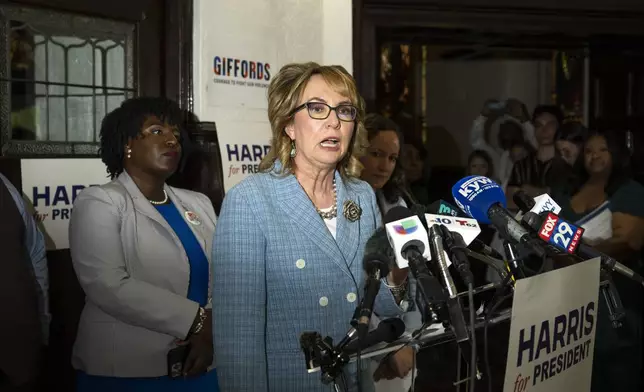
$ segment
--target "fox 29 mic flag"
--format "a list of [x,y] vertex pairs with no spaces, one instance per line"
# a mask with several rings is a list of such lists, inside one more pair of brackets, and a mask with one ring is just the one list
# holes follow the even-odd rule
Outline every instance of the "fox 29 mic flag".
[[600,258],[594,259],[532,277],[516,281],[513,305],[509,346],[503,392],[549,392],[553,391],[584,392],[590,391],[594,345],[596,331],[600,274]]
[[483,176],[469,176],[462,179],[455,184],[452,189],[452,194],[457,205],[468,215],[480,222],[486,224],[490,224],[488,213],[489,208],[494,204],[499,203],[505,208],[507,203],[504,192],[500,186],[492,180]]

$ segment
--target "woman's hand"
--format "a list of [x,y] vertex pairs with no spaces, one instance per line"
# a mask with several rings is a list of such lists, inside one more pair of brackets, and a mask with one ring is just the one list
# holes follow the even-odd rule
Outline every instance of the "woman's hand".
[[391,380],[397,378],[404,378],[411,371],[414,364],[414,357],[415,353],[412,347],[407,346],[401,349],[387,360],[381,363],[374,373],[373,377],[375,382],[379,381],[381,379]]
[[208,367],[212,364],[214,356],[214,352],[212,336],[212,310],[207,308],[203,328],[198,333],[191,336],[186,343],[190,344],[190,348],[189,353],[184,364],[184,375],[189,377],[199,375],[207,371]]

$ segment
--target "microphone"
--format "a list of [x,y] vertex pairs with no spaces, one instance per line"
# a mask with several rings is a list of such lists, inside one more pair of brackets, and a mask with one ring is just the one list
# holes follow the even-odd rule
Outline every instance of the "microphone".
[[521,190],[519,190],[514,193],[513,198],[514,203],[518,207],[521,212],[525,213],[535,206],[535,201],[528,194]]
[[479,224],[475,219],[464,217],[462,213],[458,213],[457,208],[444,200],[439,200],[432,203],[427,207],[417,204],[412,206],[411,211],[416,214],[421,216],[421,219],[427,228],[432,224],[441,224],[447,226],[450,231],[457,232],[462,235],[465,242],[468,246],[473,243],[479,243],[489,249],[489,252],[497,253],[481,241],[476,239],[481,231]]
[[[467,343],[470,339],[463,312],[458,297],[458,293],[448,269],[450,262],[444,247],[443,230],[449,230],[445,227],[441,228],[445,224],[463,227],[469,229],[469,233],[475,231],[474,237],[481,231],[476,220],[466,219],[459,219],[439,215],[425,214],[425,220],[428,225],[430,233],[428,244],[423,243],[423,249],[430,248],[439,270],[443,286],[442,288],[435,277],[430,274],[423,258],[417,258],[409,263],[421,293],[427,304],[433,304],[435,296],[440,296],[441,302],[447,305],[447,318],[443,317],[443,322],[449,321],[450,326],[457,342],[463,351],[464,357],[468,360],[466,353],[472,353],[472,348]],[[385,217],[385,222],[389,222],[394,219],[398,219],[414,214],[411,210],[401,207],[394,207]],[[419,213],[423,212],[424,208],[416,206],[414,209]],[[421,226],[426,242],[428,238],[425,228]],[[418,223],[422,224],[421,218],[413,216]],[[444,314],[442,305],[439,313]],[[444,286],[449,296],[445,296]],[[475,367],[476,364],[469,364]],[[387,226],[389,234],[389,224]],[[415,268],[420,269],[415,272]],[[438,218],[439,222],[434,221]]]
[[[505,260],[505,257],[482,241],[477,238],[481,231],[478,222],[474,219],[463,217],[463,213],[457,213],[457,207],[443,200],[438,200],[426,208],[422,207],[427,214],[425,216],[427,222],[432,222],[439,223],[446,226],[451,233],[458,233],[464,241],[465,245],[469,248],[465,252],[489,265],[493,268],[503,277],[507,274],[505,266],[500,265],[497,261]],[[449,215],[441,215],[439,211],[449,212]],[[473,255],[480,252],[480,256]],[[451,256],[455,258],[460,256]]]
[[358,348],[361,350],[368,348],[382,342],[390,343],[398,339],[405,332],[405,324],[400,318],[390,318],[381,321],[378,325],[376,329],[367,334],[364,339],[354,339],[345,346],[343,351],[348,354],[357,352]]
[[365,250],[365,255],[363,259],[363,268],[366,272],[367,278],[364,289],[364,296],[353,319],[357,320],[354,326],[358,333],[358,339],[364,339],[368,331],[370,319],[372,314],[375,300],[380,288],[382,277],[386,277],[389,273],[389,263],[393,258],[391,247],[387,239],[387,234],[384,228],[379,228],[366,243]]
[[585,259],[600,258],[602,266],[627,277],[643,285],[644,285],[644,278],[636,272],[620,263],[613,258],[599,251],[588,245],[581,242],[584,229],[564,220],[554,213],[550,212],[543,212],[541,216],[529,211],[523,219],[529,226],[537,231],[540,238],[544,241],[556,248],[569,254],[578,255]]
[[482,176],[470,176],[462,179],[455,184],[452,189],[452,193],[456,203],[465,213],[480,222],[494,225],[498,230],[500,235],[512,243],[525,245],[532,251],[540,257],[545,256],[545,251],[543,247],[535,242],[526,229],[521,226],[521,224],[514,219],[506,208],[506,201],[505,196],[501,187],[489,178]]
[[398,206],[389,210],[384,217],[385,226],[389,242],[394,252],[394,258],[398,268],[406,268],[410,266],[409,261],[413,258],[415,262],[424,264],[424,258],[431,258],[427,233],[420,218],[405,207]]
[[[451,232],[457,232],[462,235],[465,242],[468,247],[475,251],[490,257],[503,260],[505,257],[482,241],[476,238],[481,231],[480,226],[476,220],[464,217],[464,215],[458,208],[447,202],[441,199],[429,205],[426,209],[425,213],[432,214],[443,215],[443,211],[447,215],[460,218],[454,221],[460,224],[460,228],[447,225]],[[472,234],[464,231],[462,226],[473,227]],[[473,236],[473,231],[477,231],[477,235]],[[444,220],[440,222],[446,224]]]
[[[425,260],[430,258],[430,250],[427,232],[420,219],[407,208],[399,206],[393,208],[386,213],[384,218],[386,231],[395,256],[396,265],[400,268],[405,268],[409,267],[417,283],[418,289],[426,305],[430,305],[444,303],[447,299],[442,287],[435,277],[431,275]],[[419,306],[420,310],[425,307]]]
[[514,193],[513,200],[515,203],[523,213],[527,213],[529,211],[539,214],[548,211],[553,212],[556,214],[560,214],[561,208],[547,193],[539,196],[533,199],[526,192],[519,190]]
[[445,243],[451,257],[452,262],[461,276],[463,280],[467,285],[474,284],[474,278],[470,269],[469,260],[465,250],[467,246],[462,236],[457,232],[451,232],[446,226],[442,225],[439,227],[441,228]]
[[[456,207],[445,201],[441,199],[435,201],[425,208],[425,212],[440,215],[450,215],[454,217],[463,217],[463,215]],[[413,206],[412,209],[413,212]]]
[[457,297],[458,292],[451,276],[448,268],[451,263],[444,248],[444,242],[443,233],[439,224],[434,224],[429,228],[430,232],[430,246],[432,257],[436,260],[436,264],[443,284],[451,298]]

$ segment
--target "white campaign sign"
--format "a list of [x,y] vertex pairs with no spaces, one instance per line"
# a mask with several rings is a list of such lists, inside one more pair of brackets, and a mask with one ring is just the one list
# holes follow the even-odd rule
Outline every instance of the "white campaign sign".
[[270,140],[271,134],[269,122],[240,122],[236,123],[223,121],[218,123],[218,129],[223,130],[218,134],[222,161],[222,169],[224,180],[225,189],[228,190],[249,175],[258,172],[261,160],[270,148]]
[[596,258],[567,267],[517,281],[515,287],[509,345],[504,387],[503,392],[550,392],[555,391],[578,392],[586,392],[590,390],[596,327],[600,277],[600,259]]
[[284,64],[314,61],[323,64],[341,64],[351,73],[352,67],[352,56],[351,45],[347,45],[347,37],[351,37],[352,15],[351,2],[346,0],[246,0],[242,2],[230,0],[194,0],[194,30],[193,42],[195,113],[201,121],[212,121],[216,123],[218,140],[221,148],[225,190],[229,189],[254,172],[259,161],[270,141],[271,134],[267,111],[268,105],[267,97],[268,87]]
[[22,190],[27,206],[31,211],[45,237],[48,250],[63,249],[69,248],[68,227],[73,203],[78,194],[86,187],[92,185],[99,185],[109,182],[105,166],[101,160],[96,158],[89,159],[21,159]]

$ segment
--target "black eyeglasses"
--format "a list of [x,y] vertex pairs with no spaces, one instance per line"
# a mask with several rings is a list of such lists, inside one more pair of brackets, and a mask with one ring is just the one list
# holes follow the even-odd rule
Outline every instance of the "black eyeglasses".
[[357,114],[357,108],[350,104],[341,104],[335,107],[334,107],[322,102],[307,102],[297,107],[292,111],[292,115],[306,107],[309,115],[313,119],[322,120],[327,119],[332,111],[335,111],[340,121],[350,122],[355,121]]

